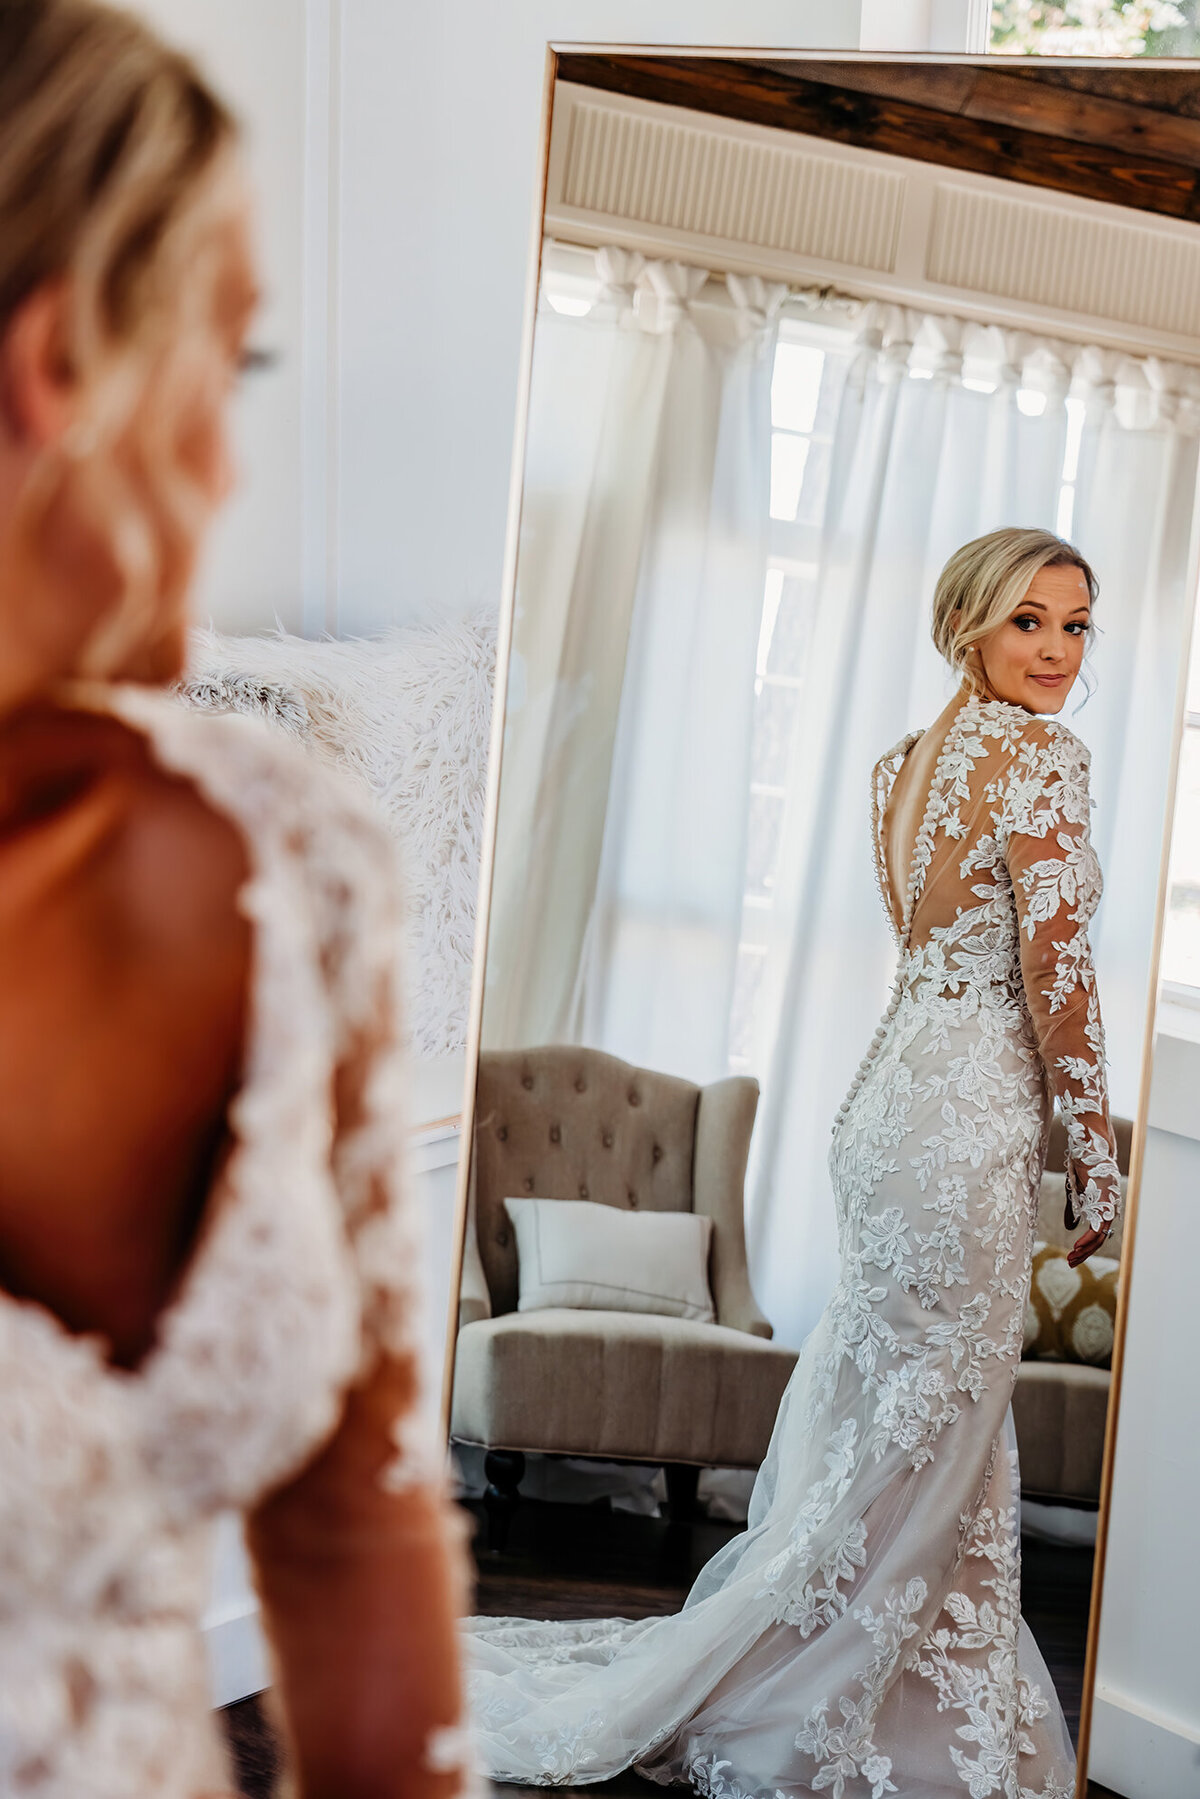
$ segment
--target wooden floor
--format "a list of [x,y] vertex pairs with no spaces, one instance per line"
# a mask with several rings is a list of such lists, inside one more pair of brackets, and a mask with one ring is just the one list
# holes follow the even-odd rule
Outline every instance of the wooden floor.
[[[736,1527],[701,1521],[686,1527],[610,1511],[604,1506],[584,1508],[523,1501],[518,1510],[508,1550],[500,1559],[478,1551],[476,1610],[481,1614],[537,1617],[650,1616],[676,1612],[700,1567],[735,1533]],[[1091,1569],[1091,1551],[1053,1546],[1026,1539],[1023,1548],[1022,1610],[1047,1662],[1073,1736],[1078,1730]],[[268,1799],[278,1757],[257,1700],[251,1699],[225,1709],[223,1716],[236,1765],[239,1791],[249,1799]],[[612,1799],[648,1799],[664,1790],[629,1773],[610,1781],[577,1789],[556,1788],[565,1798],[608,1795]],[[545,1788],[496,1787],[498,1799],[544,1794]],[[1089,1785],[1089,1799],[1115,1799],[1095,1783]]]

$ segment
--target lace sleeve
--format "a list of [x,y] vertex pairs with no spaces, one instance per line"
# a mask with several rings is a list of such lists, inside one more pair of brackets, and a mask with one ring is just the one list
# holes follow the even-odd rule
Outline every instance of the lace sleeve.
[[1005,799],[1005,858],[1013,888],[1019,927],[1022,982],[1048,1084],[1065,1124],[1068,1143],[1067,1193],[1077,1220],[1095,1229],[1115,1219],[1121,1203],[1115,1139],[1109,1116],[1101,1016],[1087,928],[1101,894],[1101,875],[1089,832],[1088,753],[1078,739],[1062,727],[1040,723],[1029,727],[1009,775]]
[[338,1035],[333,1168],[361,1283],[363,1358],[333,1437],[300,1475],[256,1510],[247,1531],[277,1669],[276,1683],[290,1755],[303,1798],[458,1799],[477,1790],[463,1721],[457,1631],[467,1592],[462,1522],[446,1491],[434,1420],[426,1399],[420,1327],[420,1242],[406,1172],[397,900],[390,850],[342,820],[336,856],[326,866],[324,957]]
[[339,882],[327,922],[326,963],[339,1032],[334,1099],[333,1170],[359,1275],[363,1313],[364,1366],[383,1354],[411,1366],[414,1402],[393,1420],[393,1452],[381,1479],[394,1490],[440,1478],[443,1459],[435,1431],[424,1362],[426,1296],[421,1282],[423,1234],[408,1175],[406,1079],[407,1054],[402,1025],[402,964],[400,882],[390,841],[381,840],[371,822],[342,818],[336,857],[342,869],[358,867],[349,897]]

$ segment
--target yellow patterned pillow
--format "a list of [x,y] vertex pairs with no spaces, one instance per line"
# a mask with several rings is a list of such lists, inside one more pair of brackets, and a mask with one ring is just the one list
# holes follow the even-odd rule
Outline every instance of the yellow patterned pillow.
[[1039,1241],[1034,1244],[1031,1284],[1025,1312],[1023,1357],[1083,1363],[1110,1368],[1113,1347],[1118,1273],[1118,1260],[1095,1254],[1077,1267],[1069,1265],[1066,1251]]

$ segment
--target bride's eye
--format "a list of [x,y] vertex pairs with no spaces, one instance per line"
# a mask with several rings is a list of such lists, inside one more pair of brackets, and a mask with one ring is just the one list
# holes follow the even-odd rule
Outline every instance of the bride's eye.
[[1037,629],[1040,621],[1034,615],[1017,615],[1012,621],[1018,628],[1024,631],[1028,629]]
[[237,369],[239,376],[243,376],[265,372],[275,367],[279,359],[277,352],[267,348],[256,346],[247,346],[240,351],[237,362]]
[[1065,628],[1069,632],[1076,635],[1083,635],[1087,630],[1091,621],[1086,619],[1084,620],[1073,620],[1068,622]]

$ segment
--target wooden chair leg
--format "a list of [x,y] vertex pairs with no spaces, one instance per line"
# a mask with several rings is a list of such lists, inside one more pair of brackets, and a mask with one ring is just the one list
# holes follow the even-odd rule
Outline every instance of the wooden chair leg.
[[523,1452],[493,1449],[486,1452],[484,1470],[488,1483],[484,1496],[489,1551],[499,1554],[505,1549],[511,1523],[519,1499],[518,1488],[525,1471],[525,1457]]
[[665,1473],[668,1497],[668,1516],[672,1524],[690,1523],[695,1520],[698,1483],[700,1468],[693,1465],[674,1464],[665,1466]]

